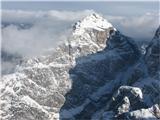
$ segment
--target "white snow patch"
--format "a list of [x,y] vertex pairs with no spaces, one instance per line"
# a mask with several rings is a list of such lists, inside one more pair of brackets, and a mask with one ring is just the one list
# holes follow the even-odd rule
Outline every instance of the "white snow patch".
[[137,120],[138,119],[150,119],[154,120],[155,119],[156,120],[157,119],[154,115],[153,111],[153,107],[146,109],[142,109],[131,112],[130,113],[131,116],[135,116]]
[[136,96],[137,96],[141,99],[143,99],[143,95],[141,89],[137,87],[125,86],[121,86],[118,91],[119,92],[123,91],[124,90],[130,91],[132,93]]
[[109,28],[112,27],[113,27],[111,23],[110,23],[105,19],[96,13],[95,13],[91,14],[92,15],[86,17],[81,21],[77,22],[75,26],[75,32],[74,30],[73,35],[80,35],[84,33],[86,31],[84,30],[90,28],[93,29],[100,31],[104,31],[104,30]]

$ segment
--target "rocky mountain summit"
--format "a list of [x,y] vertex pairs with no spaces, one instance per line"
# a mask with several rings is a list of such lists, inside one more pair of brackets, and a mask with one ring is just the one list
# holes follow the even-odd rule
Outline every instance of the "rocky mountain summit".
[[94,13],[75,23],[73,27],[73,31],[69,38],[58,46],[51,55],[24,60],[16,69],[15,73],[2,76],[0,83],[0,89],[1,93],[0,98],[0,118],[3,120],[56,120],[60,119],[69,120],[86,120],[91,119],[95,120],[100,119],[106,120],[119,119],[138,119],[156,119],[160,118],[160,78],[159,80],[160,72],[160,66],[159,62],[160,54],[160,26],[158,29],[153,39],[148,46],[144,55],[142,55],[140,49],[134,40],[122,34],[110,23],[97,13]]

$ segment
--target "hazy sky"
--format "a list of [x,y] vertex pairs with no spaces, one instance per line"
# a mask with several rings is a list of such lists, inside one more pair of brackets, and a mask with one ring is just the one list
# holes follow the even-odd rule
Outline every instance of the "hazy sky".
[[151,12],[158,13],[159,7],[159,1],[147,2],[142,1],[144,2],[2,2],[2,9],[14,9],[31,10],[60,10],[77,11],[87,9],[92,9],[103,14],[118,15],[118,16],[122,15],[129,16],[142,15],[148,12]]

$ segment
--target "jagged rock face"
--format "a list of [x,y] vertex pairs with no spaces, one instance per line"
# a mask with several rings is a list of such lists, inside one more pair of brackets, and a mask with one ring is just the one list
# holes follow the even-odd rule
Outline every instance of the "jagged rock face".
[[[106,111],[101,114],[102,118],[107,119],[105,115],[105,114],[110,113],[111,118],[122,119],[133,119],[137,120],[142,119],[146,120],[151,119],[158,119],[160,114],[159,107],[160,96],[159,92],[160,88],[159,69],[159,57],[160,53],[159,48],[159,32],[160,28],[158,28],[156,32],[155,36],[148,46],[146,51],[147,51],[145,55],[143,57],[143,54],[138,62],[129,69],[130,73],[128,74],[129,78],[124,81],[123,79],[123,84],[126,84],[131,85],[125,87],[121,86],[117,91],[115,95],[113,95],[113,99],[111,99],[109,103],[107,103]],[[123,102],[126,97],[128,98],[129,102]],[[134,93],[139,93],[139,96],[141,96],[141,97],[136,97]],[[131,87],[130,86],[134,86],[137,88]],[[128,108],[126,109],[124,111],[124,108]],[[125,72],[128,73],[128,71]],[[143,98],[142,95],[142,93],[143,94]],[[140,92],[135,92],[138,91]]]
[[[76,64],[69,72],[71,77],[73,81],[72,85],[72,89],[65,95],[66,100],[65,103],[61,109],[60,113],[62,118],[66,118],[71,119],[71,118],[82,119],[90,119],[92,113],[85,113],[86,109],[89,109],[86,107],[92,107],[93,111],[95,111],[98,107],[90,105],[94,101],[98,101],[102,97],[105,90],[106,89],[108,89],[103,85],[112,81],[120,70],[125,69],[125,67],[129,65],[134,63],[137,59],[139,54],[139,50],[137,48],[136,44],[129,38],[112,29],[111,31],[110,29],[110,36],[109,36],[107,41],[113,41],[109,43],[111,44],[107,44],[105,49],[102,51],[97,52],[99,53],[93,53],[89,55],[76,58]],[[108,92],[111,92],[114,87],[115,86],[110,86],[111,90]],[[115,46],[114,48],[110,48],[110,46],[108,45]],[[99,90],[104,86],[104,90]],[[78,111],[81,113],[79,114],[74,111]],[[79,108],[84,108],[84,111],[83,109],[81,110],[77,108]],[[76,108],[72,109],[74,105],[75,107]],[[108,43],[110,42],[105,42]]]
[[147,119],[155,120],[160,119],[160,111],[159,107],[160,109],[159,105],[155,104],[157,105],[153,105],[152,107],[146,109],[142,109],[134,111],[131,112],[124,115],[125,117],[123,118],[128,119],[128,118],[131,119],[138,119],[147,120],[145,119],[149,120]]
[[160,112],[159,107],[156,103],[156,105],[151,106],[153,107],[148,108],[144,108],[137,110],[129,112],[125,112],[119,116],[118,115],[118,119],[121,119],[125,120],[129,119],[140,120],[138,119],[143,120],[156,120],[160,118]]
[[130,108],[130,102],[128,97],[124,97],[121,103],[122,103],[118,108],[118,112],[117,110],[118,113],[116,114],[120,114],[124,113],[129,112]]
[[160,25],[156,31],[154,38],[155,39],[159,39],[160,37]]
[[[62,118],[66,118],[71,119],[71,118],[80,119],[90,119],[92,112],[95,112],[98,107],[100,106],[94,106],[93,107],[92,102],[96,101],[97,102],[103,96],[106,89],[108,89],[106,84],[112,81],[120,70],[125,69],[125,67],[129,65],[134,63],[138,58],[139,54],[139,50],[137,49],[137,45],[129,38],[121,34],[117,31],[114,29],[110,29],[109,33],[110,35],[107,40],[106,43],[106,47],[104,50],[100,51],[97,53],[93,53],[89,55],[76,58],[76,64],[69,72],[71,77],[73,81],[72,85],[72,89],[65,95],[66,100],[65,103],[61,109],[61,110],[60,114]],[[115,83],[109,83],[111,84],[109,92],[113,90],[115,86],[112,85]],[[93,110],[89,113],[84,112],[89,110],[90,107]],[[111,46],[115,46],[113,48],[109,47]],[[72,110],[73,106],[75,106],[74,109],[73,108]],[[74,112],[77,111],[79,112]]]
[[108,45],[106,49],[108,50],[112,50],[112,49],[118,52],[122,58],[127,60],[126,62],[125,60],[126,64],[128,60],[128,64],[129,63],[133,63],[133,61],[139,58],[140,54],[139,48],[138,47],[134,41],[130,38],[121,34],[119,31],[111,31],[111,35],[112,34],[107,42],[107,46]]
[[73,26],[74,30],[71,37],[70,36],[69,43],[69,51],[72,58],[77,58],[82,56],[86,56],[86,55],[95,53],[102,50],[106,47],[106,42],[108,39],[110,35],[110,31],[115,31],[116,29],[106,20],[102,17],[97,14],[94,14],[94,13],[89,16],[88,16],[81,21],[78,22]]
[[113,110],[115,115],[114,117],[118,119],[124,119],[124,113],[129,113],[127,112],[133,111],[138,109],[143,108],[145,107],[143,101],[143,95],[141,89],[137,87],[125,86],[121,86],[117,91],[115,95],[114,94],[110,103],[110,106],[108,110],[111,111]]
[[146,58],[146,63],[148,67],[148,71],[151,76],[156,75],[154,76],[158,78],[160,75],[160,63],[159,65],[160,57],[160,26],[157,30],[153,39],[149,45],[147,49]]
[[9,119],[7,120],[20,119],[26,120],[31,119],[37,120],[41,119],[45,120],[50,119],[59,119],[59,110],[65,102],[65,94],[70,90],[72,86],[72,82],[70,73],[70,69],[74,67],[77,63],[76,62],[76,58],[83,56],[87,56],[88,54],[95,53],[105,48],[106,46],[106,41],[110,34],[110,30],[114,29],[110,23],[97,14],[94,14],[87,17],[82,20],[79,28],[74,29],[73,33],[69,39],[69,40],[63,43],[56,48],[52,55],[48,56],[44,56],[37,58],[26,60],[23,61],[21,65],[16,68],[16,72],[12,74],[3,76],[1,82],[1,109],[1,115],[2,120]]
[[[149,107],[148,107],[145,100],[147,98],[143,97],[142,98],[142,93],[141,89],[137,87],[126,86],[122,86],[118,89],[117,93],[112,97],[111,103],[110,101],[109,104],[110,108],[106,111],[101,113],[101,119],[108,120],[108,118],[113,119],[120,119],[126,120],[130,119],[139,120],[139,119],[146,120],[150,119],[155,120],[160,118],[160,108],[159,104],[151,104],[153,105]],[[110,113],[107,118],[106,115],[109,113]],[[153,89],[152,91],[154,91]],[[158,101],[156,102],[158,103]],[[144,95],[145,97],[145,94]]]
[[[140,109],[145,107],[146,109],[158,103],[159,98],[156,91],[160,88],[158,83],[156,87],[154,86],[160,81],[155,77],[155,81],[151,81],[147,73],[152,65],[142,62],[143,60],[140,55],[139,49],[133,40],[117,31],[110,23],[99,15],[95,13],[78,22],[73,27],[73,32],[67,41],[61,44],[54,50],[52,55],[25,60],[16,68],[16,72],[12,74],[3,76],[0,82],[0,89],[1,93],[0,98],[0,116],[3,120],[41,120],[74,119],[87,119],[96,118],[113,119],[116,117],[125,118],[126,114],[132,118],[141,118],[136,116]],[[148,46],[152,54],[157,54],[157,43]],[[147,59],[153,58],[151,54],[147,53],[146,58]],[[147,61],[157,62],[157,58],[155,58]],[[157,40],[157,32],[155,40]],[[110,97],[113,96],[114,100]],[[129,86],[123,86],[125,85],[131,85]],[[149,93],[151,89],[152,93]]]
[[120,114],[125,113],[121,111],[126,111],[122,109],[124,109],[123,106],[127,108],[127,112],[129,112],[129,110],[132,110],[137,109],[141,107],[142,107],[142,101],[143,97],[141,89],[135,87],[125,86],[121,86],[118,90],[118,91],[114,97],[113,95],[113,102],[110,104],[112,104],[110,109],[115,109],[115,112],[119,112],[117,113]]

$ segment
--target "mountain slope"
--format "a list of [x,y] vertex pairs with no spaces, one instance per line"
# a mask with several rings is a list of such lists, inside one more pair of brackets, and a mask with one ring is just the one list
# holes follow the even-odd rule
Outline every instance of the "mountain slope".
[[[106,41],[106,37],[109,36],[109,29],[113,29],[109,22],[105,20],[97,14],[92,14],[81,21],[82,25],[88,21],[95,25],[93,29],[92,26],[86,26],[86,28],[82,27],[84,32],[80,34],[76,34],[79,28],[75,29],[69,40],[63,43],[56,48],[52,55],[48,56],[43,56],[39,58],[35,58],[28,60],[24,60],[21,65],[18,66],[15,73],[3,76],[1,80],[2,83],[1,88],[1,115],[2,119],[27,119],[25,120],[32,119],[45,119],[58,118],[59,110],[63,104],[65,100],[64,95],[70,90],[72,85],[72,81],[69,74],[69,70],[75,66],[76,61],[74,60],[80,56],[85,56],[92,53],[99,51],[104,48],[104,44],[100,43]],[[104,34],[103,38],[100,34]],[[97,28],[98,30],[94,30]],[[102,28],[101,30],[98,29]]]
[[[152,109],[152,105],[157,104],[158,98],[155,88],[160,89],[154,85],[158,85],[159,79],[154,77],[158,72],[154,65],[149,64],[156,61],[157,65],[157,58],[152,57],[155,53],[159,55],[159,49],[157,53],[157,44],[153,44],[148,47],[148,51],[152,54],[146,53],[145,58],[141,55],[138,47],[132,39],[122,34],[117,30],[105,19],[96,13],[93,13],[77,23],[73,27],[73,31],[69,39],[61,44],[54,50],[52,55],[25,60],[16,68],[16,73],[2,76],[0,90],[1,90],[0,103],[1,108],[0,113],[1,120],[41,120],[64,119],[98,119],[102,118],[107,119],[106,116],[113,118],[117,117],[124,118],[127,116],[135,117],[141,108]],[[149,69],[153,67],[155,71],[154,73],[150,75]],[[149,59],[153,62],[146,63],[144,59]],[[153,92],[152,94],[147,92],[150,88]],[[134,100],[137,103],[135,108],[133,104]],[[117,105],[121,100],[123,104]],[[150,96],[153,94],[154,92],[154,96]],[[155,100],[153,103],[152,99]],[[156,37],[155,39],[160,39]]]
[[[146,50],[147,51],[145,55],[140,57],[139,61],[137,61],[135,65],[131,68],[132,70],[126,84],[124,85],[128,85],[130,86],[121,87],[117,90],[116,94],[112,96],[112,98],[109,103],[107,103],[108,106],[104,108],[105,110],[104,109],[101,113],[97,113],[99,114],[99,118],[101,117],[105,119],[108,119],[108,117],[112,118],[121,119],[143,119],[147,120],[150,119],[155,120],[160,118],[160,102],[159,104],[160,98],[160,93],[159,95],[160,85],[159,69],[160,63],[159,65],[160,55],[160,43],[159,45],[160,38],[159,40],[160,27],[159,27],[156,32],[155,36],[154,36],[152,41],[149,44]],[[136,89],[139,89],[138,92]],[[137,95],[136,90],[138,93]],[[133,86],[135,87],[130,87]]]

